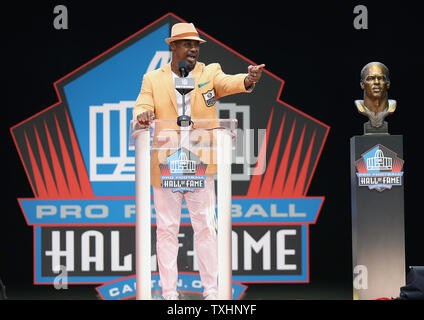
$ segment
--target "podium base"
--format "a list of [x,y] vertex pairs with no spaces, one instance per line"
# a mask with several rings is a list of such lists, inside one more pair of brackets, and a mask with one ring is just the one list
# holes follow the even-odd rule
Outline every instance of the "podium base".
[[186,127],[190,126],[192,122],[190,117],[186,115],[182,115],[177,118],[177,122],[178,126],[182,127]]

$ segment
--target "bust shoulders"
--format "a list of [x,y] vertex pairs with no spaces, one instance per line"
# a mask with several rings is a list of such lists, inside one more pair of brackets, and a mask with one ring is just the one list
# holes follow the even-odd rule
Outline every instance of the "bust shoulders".
[[372,126],[377,128],[382,126],[385,118],[389,115],[393,113],[396,109],[397,103],[395,100],[390,100],[389,98],[388,103],[388,107],[384,110],[383,111],[376,114],[370,110],[366,107],[363,100],[355,100],[355,104],[359,113],[368,117]]
[[[361,114],[369,114],[373,112],[367,108],[364,103],[364,100],[354,100],[355,104],[358,110]],[[396,100],[388,99],[388,107],[382,112],[387,113],[392,113],[396,110],[397,104]]]

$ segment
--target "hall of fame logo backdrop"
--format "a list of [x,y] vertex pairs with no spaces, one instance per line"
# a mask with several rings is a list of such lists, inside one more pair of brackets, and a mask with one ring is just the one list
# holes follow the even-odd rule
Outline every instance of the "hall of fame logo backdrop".
[[[97,290],[103,299],[127,299],[135,296],[134,278],[135,268],[135,176],[134,151],[129,145],[130,120],[144,73],[155,69],[169,62],[171,55],[164,38],[169,37],[172,25],[183,20],[170,12],[54,83],[59,102],[11,128],[13,138],[34,194],[34,198],[22,198],[18,200],[28,225],[34,228],[34,284],[53,284],[62,266],[66,269],[68,284],[99,284]],[[309,282],[309,226],[317,221],[324,199],[323,195],[307,196],[307,192],[329,131],[329,127],[279,99],[285,81],[265,69],[261,82],[252,93],[228,96],[217,101],[218,118],[236,118],[241,129],[233,156],[232,175],[233,200],[232,205],[233,229],[232,233],[234,298],[240,298],[249,283]],[[200,294],[197,263],[193,246],[193,234],[187,209],[183,204],[178,263],[180,272],[179,290]],[[200,60],[205,63],[219,62],[226,74],[243,73],[252,62],[217,40],[199,30],[200,35],[208,42],[201,45]],[[152,270],[157,273],[156,250],[152,244]],[[152,243],[155,243],[155,211],[152,207]],[[152,289],[158,293],[160,289],[155,282],[158,275],[152,275]]]

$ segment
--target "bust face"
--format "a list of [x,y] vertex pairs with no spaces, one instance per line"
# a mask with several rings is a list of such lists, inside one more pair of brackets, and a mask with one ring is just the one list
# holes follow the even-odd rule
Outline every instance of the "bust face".
[[365,95],[371,98],[382,98],[387,97],[387,91],[390,87],[390,82],[387,76],[385,68],[381,65],[376,63],[369,66],[366,70],[363,78],[360,83],[361,87],[365,92]]

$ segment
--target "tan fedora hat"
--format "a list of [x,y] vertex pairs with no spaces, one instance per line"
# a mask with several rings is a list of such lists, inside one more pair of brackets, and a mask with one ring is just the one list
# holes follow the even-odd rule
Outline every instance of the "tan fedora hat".
[[206,41],[200,38],[198,33],[193,23],[177,23],[172,26],[171,32],[171,36],[170,38],[166,38],[166,42],[169,44],[174,41],[187,39],[188,40],[196,40],[200,42],[201,43],[205,43]]

